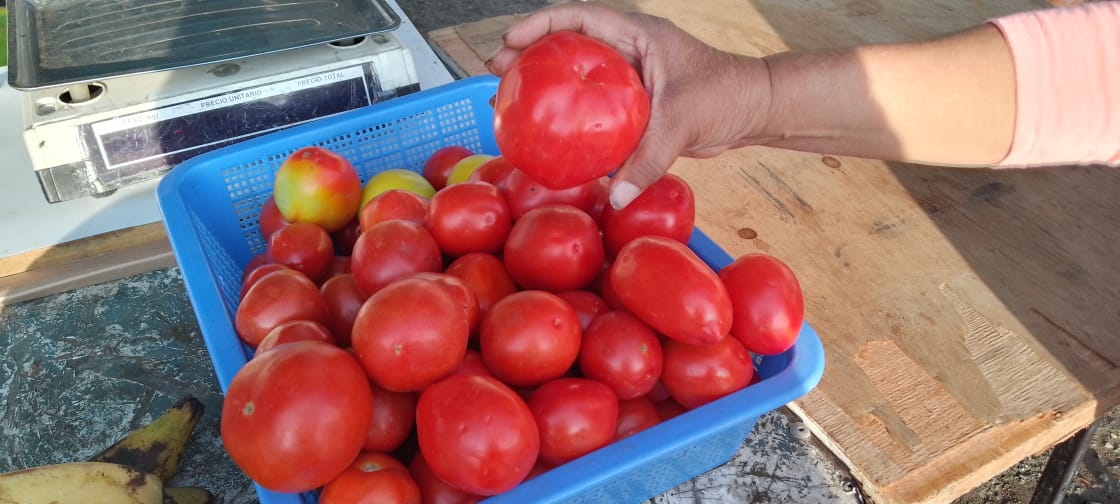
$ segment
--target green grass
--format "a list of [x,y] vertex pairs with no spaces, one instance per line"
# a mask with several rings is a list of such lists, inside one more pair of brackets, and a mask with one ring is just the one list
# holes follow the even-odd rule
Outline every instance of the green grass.
[[0,66],[6,66],[7,62],[7,20],[6,7],[0,7],[0,27],[4,27],[0,31],[0,50]]

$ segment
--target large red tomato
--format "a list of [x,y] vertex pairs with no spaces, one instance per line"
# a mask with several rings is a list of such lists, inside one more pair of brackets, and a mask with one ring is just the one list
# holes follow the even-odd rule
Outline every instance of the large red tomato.
[[478,299],[480,312],[483,317],[497,301],[517,291],[517,287],[500,259],[491,254],[483,253],[469,253],[456,259],[445,269],[445,273],[459,278],[472,288]]
[[803,321],[804,305],[802,290],[793,270],[779,259],[765,254],[749,254],[740,257],[722,269],[719,275],[728,291],[733,309],[733,323],[730,331],[751,352],[762,355],[775,355],[788,350],[796,341]]
[[662,381],[673,399],[685,408],[692,409],[748,386],[753,375],[753,364],[749,353],[736,338],[726,338],[713,345],[691,345],[666,338],[664,342],[664,365]]
[[605,255],[599,229],[593,219],[583,211],[568,205],[551,205],[531,210],[515,223],[505,244],[503,258],[510,275],[523,289],[538,289],[554,292],[587,288],[600,272]]
[[415,274],[412,278],[420,278],[434,281],[446,289],[456,302],[461,306],[471,334],[475,334],[481,321],[481,316],[478,299],[473,289],[463,280],[455,276],[444,273],[423,272]]
[[334,254],[334,248],[329,234],[320,226],[308,223],[294,223],[283,227],[272,234],[269,240],[267,250],[271,262],[284,265],[303,273],[310,279],[316,282],[323,280],[329,270]]
[[368,379],[361,367],[351,354],[333,345],[312,341],[301,341],[278,346],[249,361],[232,379],[224,400],[220,425],[223,444],[233,461],[251,478],[265,488],[279,492],[303,492],[322,486],[342,472],[358,455],[366,438],[373,405]]
[[666,174],[647,188],[633,201],[623,209],[617,210],[609,205],[603,208],[600,221],[604,237],[604,242],[608,256],[614,257],[623,245],[636,238],[647,235],[663,236],[687,244],[693,231],[695,218],[695,205],[693,192],[686,182],[673,174]]
[[635,149],[648,121],[651,102],[637,72],[616,50],[601,42],[571,31],[548,34],[523,51],[501,80],[495,104],[494,132],[498,147],[511,163],[548,187],[559,188],[573,187],[599,178],[616,169]]
[[384,503],[403,504],[421,504],[422,500],[420,487],[405,466],[388,454],[372,453],[361,453],[353,463],[322,489],[318,498],[319,504],[380,504]]
[[421,174],[430,182],[434,189],[438,190],[444,188],[447,184],[447,180],[452,169],[458,161],[474,154],[471,150],[465,147],[457,145],[452,145],[441,148],[435,151],[426,161]]
[[362,190],[360,178],[352,165],[343,157],[325,148],[312,146],[299,149],[282,163],[275,176],[273,193],[276,205],[283,217],[290,222],[306,222],[320,225],[329,232],[337,231],[357,216]]
[[622,248],[610,268],[610,286],[629,311],[663,335],[682,342],[701,345],[713,344],[725,339],[730,330],[732,321],[732,307],[727,291],[717,274],[683,244],[672,239],[655,236],[646,236],[632,241]]
[[663,362],[661,345],[656,333],[636,317],[625,311],[612,311],[601,315],[594,319],[584,334],[580,350],[579,364],[584,376],[601,381],[612,389],[620,399],[632,399],[649,393],[660,378]]
[[328,324],[328,314],[326,305],[317,286],[301,273],[286,268],[263,275],[245,294],[235,312],[235,328],[242,341],[255,348],[265,336],[277,326],[286,322],[297,320],[308,320],[324,324]]
[[436,281],[420,278],[407,278],[388,285],[370,297],[360,310],[355,320],[352,335],[352,345],[360,361],[373,381],[385,389],[400,392],[418,391],[449,374],[458,367],[465,355],[469,334],[468,322],[462,307],[445,287]]
[[541,442],[540,457],[545,464],[554,466],[565,463],[606,445],[614,439],[618,418],[618,399],[610,388],[598,381],[586,378],[562,378],[545,383],[532,393],[527,403],[539,428]]
[[532,413],[517,393],[496,379],[479,375],[455,374],[428,387],[421,393],[417,407],[417,435],[420,450],[432,471],[444,481],[465,492],[480,495],[494,495],[510,490],[525,479],[534,466],[540,447],[540,439]]
[[425,224],[444,254],[454,257],[473,252],[495,253],[500,251],[512,226],[508,204],[496,187],[485,182],[467,181],[449,186],[436,193],[431,200],[425,220]]
[[393,219],[376,224],[361,234],[355,244],[351,262],[351,271],[360,290],[367,295],[371,295],[392,282],[419,272],[439,272],[442,268],[442,254],[434,238],[423,226],[397,219]]
[[521,291],[504,298],[493,306],[483,319],[480,331],[480,351],[488,369],[505,383],[521,387],[534,386],[564,375],[578,357],[581,335],[578,316],[567,302],[555,295],[544,291]]

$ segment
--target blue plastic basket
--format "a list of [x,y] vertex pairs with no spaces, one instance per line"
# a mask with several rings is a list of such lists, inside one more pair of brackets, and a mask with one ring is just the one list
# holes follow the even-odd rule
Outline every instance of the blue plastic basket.
[[[258,229],[258,210],[271,193],[274,175],[280,164],[296,149],[313,144],[329,148],[350,159],[364,181],[381,170],[400,168],[421,171],[424,162],[436,149],[456,143],[481,153],[498,154],[492,130],[493,112],[490,102],[499,81],[489,76],[471,78],[263,136],[189,159],[168,173],[158,185],[157,198],[173,249],[223,393],[251,353],[237,338],[233,323],[244,265],[266,247]],[[648,499],[730,460],[760,416],[804,395],[819,382],[824,366],[823,348],[815,331],[806,323],[794,348],[781,355],[755,360],[761,382],[549,471],[488,502],[637,502]],[[689,246],[710,266],[717,271],[733,259],[699,230],[694,231]],[[315,494],[277,494],[256,486],[262,504],[316,502]]]

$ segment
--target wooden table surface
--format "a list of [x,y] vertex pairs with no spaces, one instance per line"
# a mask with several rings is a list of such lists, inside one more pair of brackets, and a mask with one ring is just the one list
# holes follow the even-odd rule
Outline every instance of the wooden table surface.
[[[791,406],[850,468],[877,503],[948,502],[1028,456],[1062,441],[1120,401],[1120,286],[1118,282],[1120,229],[1120,170],[1093,167],[1066,167],[1037,170],[952,169],[750,147],[707,160],[679,159],[672,170],[690,183],[697,195],[697,225],[734,256],[759,251],[781,257],[797,272],[806,295],[806,317],[822,335],[828,356],[824,379],[813,392]],[[1003,14],[1050,7],[1045,1],[857,0],[617,0],[605,3],[667,17],[702,40],[723,49],[758,56],[784,51],[920,39],[954,32]],[[516,17],[508,16],[433,31],[428,38],[465,76],[485,72],[481,64]]]

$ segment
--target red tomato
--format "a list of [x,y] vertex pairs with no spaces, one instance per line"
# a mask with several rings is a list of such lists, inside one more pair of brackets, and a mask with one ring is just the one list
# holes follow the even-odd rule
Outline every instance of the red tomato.
[[325,281],[340,275],[350,273],[350,256],[334,256],[323,279]]
[[371,388],[373,400],[373,413],[363,450],[370,452],[388,453],[400,447],[412,431],[415,415],[416,395],[410,392],[394,392],[382,388],[371,382]]
[[562,376],[572,365],[578,356],[581,336],[578,317],[570,305],[556,295],[542,291],[520,291],[504,298],[494,305],[490,311],[483,319],[480,332],[480,344],[482,357],[492,374],[508,384],[520,387],[534,386]]
[[324,148],[312,146],[297,150],[282,163],[276,174],[273,193],[276,205],[285,219],[291,222],[304,222],[316,224],[331,232],[337,231],[352,220],[357,214],[362,194],[361,182],[353,166],[343,157]]
[[491,254],[483,253],[469,253],[454,260],[443,272],[459,278],[472,288],[478,298],[480,313],[483,317],[496,302],[518,290],[516,285],[500,259]]
[[377,223],[393,219],[400,219],[423,225],[429,206],[429,200],[413,192],[399,189],[392,189],[377,195],[363,206],[359,213],[359,224],[361,232],[364,232]]
[[284,323],[274,328],[256,347],[254,358],[266,351],[278,345],[299,341],[318,341],[335,345],[335,340],[327,328],[319,323],[306,320],[298,320]]
[[501,191],[508,202],[512,217],[515,221],[521,218],[524,214],[533,209],[552,204],[560,204],[569,205],[589,213],[594,208],[599,195],[598,191],[600,183],[598,179],[566,189],[551,189],[538,182],[525,172],[514,167],[505,179]]
[[456,145],[441,148],[435,151],[427,160],[422,170],[422,174],[432,185],[437,191],[445,187],[449,174],[458,161],[475,153],[465,147]]
[[249,345],[255,348],[272,329],[283,323],[295,320],[308,320],[327,325],[328,317],[326,305],[316,286],[303,274],[291,269],[285,269],[265,274],[248,290],[238,306],[235,316],[235,328],[240,338]]
[[590,285],[599,273],[604,260],[604,251],[599,230],[594,221],[584,212],[568,205],[552,205],[531,210],[515,223],[506,241],[503,255],[505,266],[516,283],[525,289],[536,289],[554,292],[583,289]]
[[573,291],[566,291],[557,293],[557,295],[566,301],[576,312],[580,323],[581,331],[586,331],[592,320],[599,315],[608,311],[609,308],[604,300],[598,295],[593,292],[586,290],[575,290]]
[[359,359],[374,382],[385,389],[400,392],[418,391],[451,373],[461,363],[466,351],[469,333],[466,317],[449,315],[462,313],[462,307],[444,286],[434,281],[420,278],[407,278],[388,285],[371,296],[361,308],[355,320],[352,335],[352,344]]
[[660,378],[663,362],[661,345],[656,334],[644,323],[630,313],[622,311],[612,311],[596,317],[584,334],[580,350],[579,365],[584,376],[601,381],[612,389],[620,399],[632,399],[649,393]]
[[352,355],[336,346],[312,341],[301,341],[278,346],[249,361],[233,378],[224,399],[220,424],[222,442],[230,457],[246,475],[267,489],[286,493],[303,492],[322,486],[342,472],[357,456],[365,439],[373,406],[368,378]]
[[466,282],[459,278],[445,273],[421,272],[412,276],[412,278],[421,278],[434,281],[448,290],[457,303],[461,306],[471,334],[476,333],[481,320],[478,298],[474,291]]
[[618,399],[610,388],[598,381],[585,378],[562,378],[545,383],[532,393],[528,405],[536,421],[540,435],[540,458],[545,464],[554,466],[565,463],[606,445],[614,439],[618,418]]
[[692,409],[746,387],[750,383],[753,373],[753,364],[750,354],[736,338],[726,338],[713,345],[692,345],[669,339],[664,341],[664,366],[662,380],[671,397],[686,409]]
[[328,326],[337,344],[341,347],[346,348],[351,346],[351,336],[354,319],[367,298],[359,289],[352,274],[347,273],[333,277],[325,282],[320,288],[320,293],[327,306],[329,322]]
[[367,295],[371,295],[392,282],[419,272],[439,272],[442,268],[442,255],[434,237],[422,226],[401,220],[389,220],[375,225],[362,233],[355,245],[351,261],[351,271],[360,290]]
[[242,270],[242,280],[243,284],[252,271],[261,266],[272,263],[268,256],[267,251],[254,255]]
[[763,355],[775,355],[787,351],[796,341],[803,321],[804,309],[803,293],[792,269],[779,259],[765,254],[749,254],[740,257],[722,269],[719,275],[729,294],[733,310],[733,323],[730,332],[752,353]]
[[420,451],[432,470],[440,479],[465,492],[488,496],[508,491],[524,480],[532,469],[539,453],[540,441],[533,415],[522,399],[511,389],[494,378],[476,375],[455,374],[428,387],[421,393],[417,407],[417,432]]
[[596,278],[597,289],[596,291],[610,310],[627,310],[626,306],[618,295],[610,279],[610,262],[606,262],[605,267]]
[[421,489],[405,466],[391,456],[380,453],[362,453],[343,472],[324,486],[318,498],[319,504],[422,504]]
[[277,230],[291,223],[283,217],[276,205],[274,197],[270,196],[262,206],[259,215],[259,226],[262,237],[266,243],[271,235]]
[[512,226],[508,205],[496,187],[487,183],[466,181],[446,187],[433,196],[426,215],[425,224],[443,252],[448,255],[454,257],[473,252],[494,253],[500,251]]
[[240,293],[240,298],[243,299],[245,295],[251,287],[265,275],[274,271],[285,270],[291,269],[281,264],[269,263],[255,267],[252,271],[247,270],[247,274],[245,275]]
[[673,399],[669,398],[664,400],[655,402],[654,405],[657,410],[660,420],[663,422],[680,415],[686,412],[687,410]]
[[621,249],[609,272],[611,288],[629,311],[663,335],[682,342],[700,345],[709,345],[725,340],[732,324],[732,307],[727,291],[717,275],[686,246],[672,239],[654,236],[646,236],[632,241]]
[[506,183],[510,174],[515,170],[514,166],[503,156],[497,156],[480,165],[468,178],[468,180],[486,182],[497,187],[500,191],[504,191]]
[[480,353],[476,350],[468,348],[463,360],[459,367],[453,372],[456,374],[467,374],[478,375],[494,377],[487,367]]
[[546,35],[523,51],[501,80],[496,97],[494,131],[498,147],[511,163],[548,187],[555,188],[573,187],[596,179],[616,169],[635,149],[648,121],[650,110],[650,101],[639,75],[619,53],[604,43],[571,31],[562,31]]
[[485,497],[470,494],[456,488],[445,482],[436,475],[424,459],[422,453],[418,452],[412,459],[409,468],[410,472],[420,488],[423,504],[474,504],[480,501]]
[[347,257],[351,255],[354,244],[361,231],[359,219],[356,217],[341,228],[330,235],[334,248],[334,252],[336,256],[343,256]]
[[293,223],[273,233],[268,243],[267,251],[272,262],[284,265],[303,273],[310,279],[317,282],[325,277],[330,267],[334,256],[333,247],[329,234],[320,226],[307,223]]
[[608,205],[603,209],[600,220],[607,254],[613,258],[626,243],[636,238],[647,235],[665,236],[687,245],[693,231],[695,218],[695,204],[693,192],[686,182],[673,174],[666,174],[646,189],[632,202],[620,211]]
[[619,401],[619,408],[618,421],[614,439],[617,440],[625,438],[656,425],[661,422],[661,417],[654,403],[647,396],[637,397],[637,398]]

